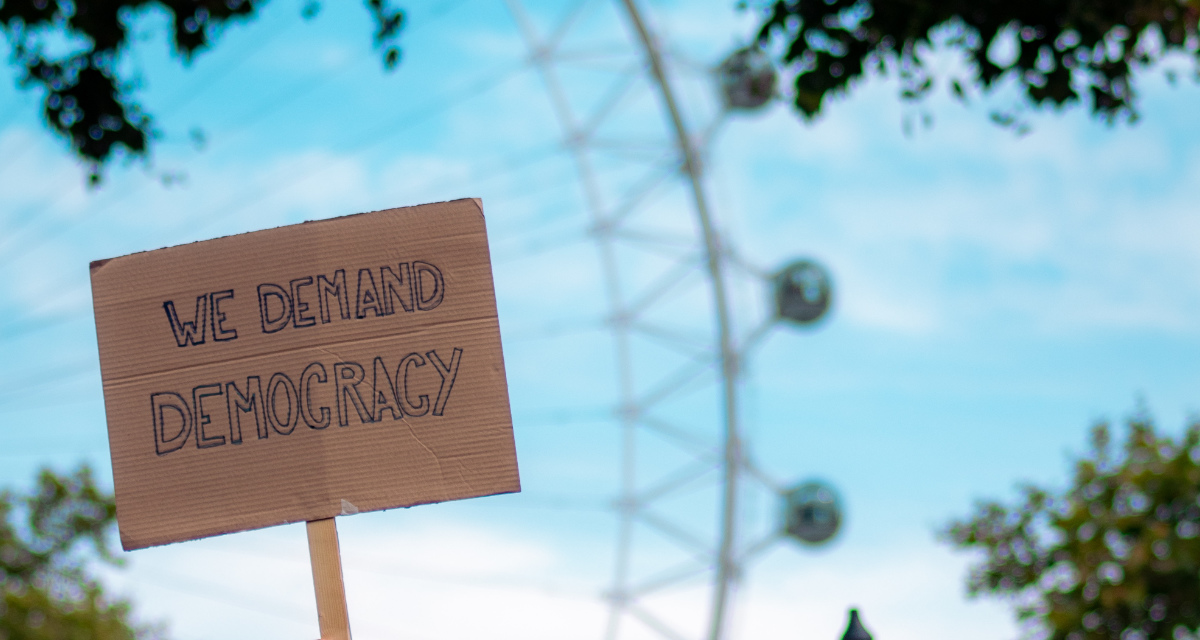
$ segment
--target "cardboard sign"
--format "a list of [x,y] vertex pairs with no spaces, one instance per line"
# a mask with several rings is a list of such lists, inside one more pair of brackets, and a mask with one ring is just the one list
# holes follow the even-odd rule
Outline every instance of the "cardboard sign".
[[121,540],[127,550],[290,522],[509,492],[520,490],[486,232],[480,200],[461,200],[305,223],[93,262],[91,277]]

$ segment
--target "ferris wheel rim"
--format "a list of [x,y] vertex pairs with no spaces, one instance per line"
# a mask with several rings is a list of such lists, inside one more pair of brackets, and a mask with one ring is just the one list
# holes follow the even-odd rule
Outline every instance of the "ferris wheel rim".
[[635,0],[621,0],[637,33],[665,106],[670,116],[678,149],[684,158],[683,169],[691,185],[696,215],[705,241],[705,251],[713,294],[714,311],[716,318],[725,419],[723,468],[724,480],[717,574],[712,606],[710,611],[709,640],[720,640],[724,635],[725,611],[731,585],[737,575],[733,553],[736,529],[737,482],[741,455],[740,435],[738,431],[738,396],[737,379],[738,355],[733,344],[729,304],[725,287],[724,256],[708,204],[702,181],[702,166],[679,109],[675,93],[663,66],[661,54],[653,36],[647,27]]
[[[738,477],[745,463],[738,423],[738,379],[740,354],[735,345],[725,278],[727,255],[716,229],[705,192],[703,169],[691,132],[687,128],[655,38],[648,27],[635,0],[615,0],[629,19],[646,64],[670,120],[676,154],[683,160],[678,167],[690,186],[693,213],[703,236],[703,258],[712,295],[724,418],[721,467],[723,473],[717,558],[706,640],[722,640],[726,634],[726,621],[731,588],[741,573],[735,547],[737,527]],[[598,189],[586,155],[576,145],[582,138],[576,128],[563,90],[547,58],[557,40],[562,37],[588,0],[581,0],[557,30],[541,43],[518,0],[505,0],[531,50],[530,60],[544,78],[558,122],[563,128],[597,229],[608,223],[599,216]],[[613,320],[620,382],[622,434],[622,500],[618,502],[619,509],[625,509],[634,489],[630,475],[635,397],[631,384],[630,334],[619,327],[622,308],[612,239],[597,233],[607,296]],[[620,520],[614,583],[627,585],[632,518],[624,514]],[[606,639],[615,640],[617,620],[630,601],[632,589],[615,589],[609,595],[611,605]],[[633,609],[629,612],[667,638],[680,637],[643,610]]]

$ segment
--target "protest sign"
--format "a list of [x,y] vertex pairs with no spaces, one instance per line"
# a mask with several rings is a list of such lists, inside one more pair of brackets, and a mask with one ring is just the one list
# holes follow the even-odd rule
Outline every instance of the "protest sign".
[[480,201],[468,199],[310,222],[92,262],[91,277],[121,541],[127,550],[292,522],[328,519],[339,515],[511,492],[520,490],[485,224]]

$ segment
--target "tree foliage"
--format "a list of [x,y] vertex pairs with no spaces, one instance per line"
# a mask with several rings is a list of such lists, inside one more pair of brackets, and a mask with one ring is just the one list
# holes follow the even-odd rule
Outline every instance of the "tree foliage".
[[[1184,52],[1200,63],[1200,40],[1197,36],[1200,0],[774,0],[766,5],[758,36],[759,43],[780,45],[782,64],[794,73],[794,105],[805,118],[816,117],[832,95],[843,93],[869,70],[896,70],[902,81],[902,98],[915,101],[926,97],[941,79],[958,99],[965,99],[969,85],[988,91],[1009,78],[1019,86],[1025,100],[1032,105],[1060,107],[1086,99],[1092,113],[1109,122],[1138,117],[1134,74],[1172,53]],[[961,52],[966,58],[967,78],[937,78],[924,57],[935,45]],[[996,111],[992,118],[1002,124],[1014,124],[1014,116]]]
[[100,584],[85,571],[85,559],[93,554],[113,563],[106,538],[115,520],[115,503],[95,486],[89,469],[84,467],[65,477],[42,470],[32,493],[21,495],[8,491],[0,492],[0,640],[132,640],[156,636],[154,629],[140,628],[131,623],[128,602],[106,597]]
[[1091,451],[1075,463],[1075,474],[1070,488],[1060,493],[1030,485],[1021,488],[1022,499],[1012,506],[990,501],[977,504],[970,518],[952,523],[943,534],[956,547],[977,552],[983,557],[969,572],[967,586],[970,593],[1012,597],[1029,636],[1060,640],[1187,640],[1196,638],[1200,620],[1200,424],[1191,426],[1179,440],[1157,433],[1148,417],[1131,418],[1123,449],[1113,451],[1109,427],[1102,425],[1093,429]]
[[[42,113],[48,128],[66,139],[72,151],[89,165],[91,183],[99,182],[102,167],[120,150],[132,156],[146,156],[155,133],[151,116],[134,98],[136,82],[122,62],[129,46],[130,32],[139,17],[156,8],[169,15],[174,52],[186,63],[215,43],[223,29],[236,22],[255,19],[266,0],[0,0],[0,25],[11,47],[11,61],[21,69],[21,86],[42,91]],[[397,65],[400,54],[396,44],[404,18],[403,12],[394,8],[385,0],[364,0],[375,23],[374,46],[382,51],[384,65],[389,71]],[[312,1],[305,9],[306,17],[314,16],[319,5]]]

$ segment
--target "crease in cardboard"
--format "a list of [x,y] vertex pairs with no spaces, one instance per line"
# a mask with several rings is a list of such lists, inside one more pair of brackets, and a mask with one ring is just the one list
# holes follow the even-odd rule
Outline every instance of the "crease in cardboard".
[[[301,345],[291,349],[273,352],[251,354],[220,360],[202,362],[190,366],[146,371],[135,375],[110,376],[105,379],[105,386],[117,386],[161,375],[166,372],[181,372],[215,366],[237,364],[264,358],[269,358],[308,351],[320,351],[339,357],[340,356],[327,348],[316,345]],[[432,325],[413,330],[401,332],[394,332],[386,336],[343,341],[330,345],[336,348],[363,346],[372,342],[377,342],[399,338],[410,338],[429,333],[433,330],[440,330],[464,325],[498,321],[498,316],[488,315]]]
[[441,461],[437,453],[426,444],[416,432],[412,425],[406,420],[402,420],[402,422],[408,430],[413,439],[433,458],[438,462],[440,469]]

